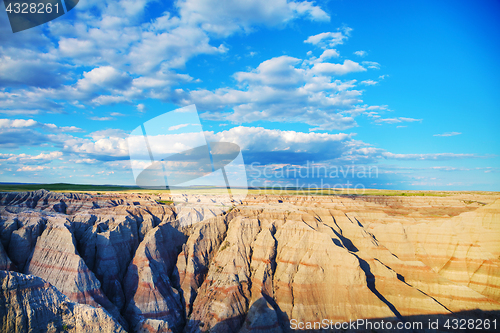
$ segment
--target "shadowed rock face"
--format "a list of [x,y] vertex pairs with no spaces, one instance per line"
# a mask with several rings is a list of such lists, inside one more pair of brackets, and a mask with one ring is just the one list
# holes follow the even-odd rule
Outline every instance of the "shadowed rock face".
[[0,271],[0,282],[2,287],[0,295],[0,316],[2,320],[2,332],[59,332],[65,330],[69,332],[126,332],[105,310],[90,306],[72,302],[49,283],[38,277],[9,271]]
[[[142,332],[290,332],[290,320],[313,323],[321,320],[346,321],[362,318],[377,318],[398,321],[445,316],[457,316],[466,310],[473,319],[500,308],[500,200],[498,196],[457,194],[446,197],[308,197],[248,196],[243,204],[231,210],[199,195],[167,198],[185,203],[176,207],[159,204],[157,195],[131,194],[106,195],[62,194],[42,191],[0,194],[0,225],[1,331],[59,331],[64,323],[69,331]],[[201,217],[203,221],[189,226],[180,222],[190,216]]]

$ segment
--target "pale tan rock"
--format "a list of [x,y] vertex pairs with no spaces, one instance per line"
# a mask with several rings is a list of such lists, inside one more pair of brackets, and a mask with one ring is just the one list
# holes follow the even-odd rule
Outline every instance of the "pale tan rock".
[[227,244],[222,244],[212,261],[206,279],[198,290],[189,321],[186,326],[185,332],[199,332],[201,324],[204,330],[209,330],[216,332],[234,332],[240,327],[248,308],[250,269],[250,246],[260,229],[258,220],[243,218],[237,216],[232,220],[227,233],[226,240]]
[[0,271],[0,282],[1,286],[0,295],[0,332],[46,332],[53,331],[58,332],[62,331],[71,332],[126,332],[105,310],[72,302],[65,296],[44,280],[34,276],[12,272]]
[[54,218],[49,218],[48,225],[37,241],[33,253],[25,267],[24,273],[37,276],[43,279],[51,284],[73,301],[80,303],[98,307],[102,306],[112,315],[124,325],[125,323],[121,317],[118,310],[107,298],[103,293],[101,289],[101,284],[92,271],[89,270],[84,261],[78,254],[76,250],[74,237],[71,233],[68,221],[62,215]]
[[[290,332],[289,320],[316,321],[325,318],[336,321],[366,318],[398,321],[404,318],[439,318],[474,310],[474,316],[500,311],[499,288],[500,223],[498,195],[452,193],[447,196],[392,197],[376,196],[285,196],[263,195],[249,196],[245,202],[234,209],[220,204],[216,196],[194,195],[107,194],[93,195],[55,194],[42,191],[20,194],[0,194],[0,238],[6,257],[12,259],[13,264],[27,262],[23,270],[44,277],[62,292],[80,302],[106,309],[117,319],[121,310],[133,332]],[[161,205],[155,201],[161,199],[175,201],[174,205]]]
[[180,246],[185,242],[185,236],[169,224],[163,223],[148,233],[137,250],[134,258],[128,269],[124,282],[124,289],[126,293],[127,303],[125,309],[126,316],[134,330],[140,332],[181,332],[184,325],[184,311],[179,293],[172,285],[171,278],[175,265]]
[[186,314],[189,316],[192,311],[192,306],[197,294],[199,288],[205,279],[211,262],[221,245],[227,230],[227,217],[218,217],[193,225],[190,235],[187,241],[183,246],[177,260],[176,269],[179,281],[179,285],[183,292],[183,296]]

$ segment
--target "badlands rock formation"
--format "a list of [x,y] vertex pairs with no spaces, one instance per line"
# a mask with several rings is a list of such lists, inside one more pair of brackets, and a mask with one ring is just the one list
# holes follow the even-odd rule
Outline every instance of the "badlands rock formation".
[[38,277],[9,271],[0,271],[0,279],[2,283],[2,288],[0,314],[2,318],[2,332],[58,332],[62,331],[83,332],[94,332],[98,331],[109,332],[125,332],[123,328],[104,310],[90,306],[72,302],[49,283]]
[[[36,192],[0,193],[0,312],[2,332],[52,331],[85,332],[291,332],[290,322],[316,322],[326,319],[339,322],[365,318],[403,322],[418,320],[427,322],[429,318],[496,318],[500,328],[500,197],[494,194],[450,194],[444,197],[320,196],[316,197],[249,195],[243,203],[234,207],[223,206],[203,195],[173,196],[162,194],[160,198],[176,201],[175,207],[158,203],[160,196],[145,194],[62,194],[41,190]],[[202,221],[194,224],[184,223],[189,219]]]

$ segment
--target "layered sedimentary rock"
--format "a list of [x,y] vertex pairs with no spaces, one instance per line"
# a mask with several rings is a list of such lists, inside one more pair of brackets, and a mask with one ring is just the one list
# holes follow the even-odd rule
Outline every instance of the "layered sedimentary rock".
[[185,240],[185,236],[170,224],[162,223],[148,234],[137,250],[133,260],[129,266],[124,283],[124,288],[127,298],[127,303],[125,307],[125,312],[134,330],[139,331],[149,330],[165,332],[172,331],[177,332],[181,331],[184,324],[184,311],[180,294],[173,286],[171,280],[179,250]]
[[2,244],[0,242],[0,270],[15,270],[16,268],[13,264],[12,262],[5,251]]
[[[105,314],[106,329],[137,332],[290,332],[290,322],[316,322],[326,319],[339,322],[363,318],[382,319],[397,322],[432,316],[458,318],[464,313],[475,318],[500,311],[500,197],[494,194],[451,194],[442,197],[324,196],[251,196],[233,209],[219,204],[217,199],[206,195],[174,196],[139,194],[61,194],[44,191],[0,194],[0,269],[17,273],[3,273],[4,279],[45,286],[48,291],[45,297],[41,287],[35,287],[41,311],[47,314],[29,323],[38,327],[59,327],[60,322],[50,323],[43,317],[55,312],[63,293],[72,308],[63,318],[76,323],[84,311],[91,319]],[[2,327],[19,327],[19,333],[32,328],[13,315],[24,301],[10,297],[2,311]],[[158,199],[176,201],[175,206],[160,204]],[[16,288],[3,284],[4,296]]]
[[71,231],[71,227],[63,217],[59,216],[56,218],[49,219],[50,223],[37,240],[36,245],[30,258],[23,271],[26,274],[35,275],[49,282],[56,288],[67,296],[73,301],[83,304],[87,304],[96,307],[102,306],[124,325],[125,323],[121,318],[118,310],[115,305],[110,302],[101,290],[101,284],[94,274],[87,266],[76,250],[74,237]]
[[126,332],[123,328],[110,316],[104,310],[90,306],[72,302],[49,283],[35,276],[6,271],[0,271],[0,282],[1,286],[0,297],[0,318],[0,331],[5,332],[59,332],[63,331],[70,332]]

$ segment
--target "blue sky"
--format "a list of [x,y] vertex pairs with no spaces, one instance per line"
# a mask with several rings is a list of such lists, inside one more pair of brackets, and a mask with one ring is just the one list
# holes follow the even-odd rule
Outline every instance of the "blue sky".
[[[343,176],[323,180],[332,184],[358,183],[371,188],[446,190],[500,190],[500,98],[498,80],[500,76],[500,3],[496,1],[304,1],[264,0],[240,2],[215,0],[151,1],[81,1],[72,11],[47,24],[13,34],[5,11],[0,12],[0,181],[34,183],[134,184],[126,137],[141,124],[168,111],[195,104],[207,139],[237,143],[242,149],[252,185],[269,185],[290,182],[278,172],[291,168],[323,167],[329,170],[365,170],[376,167],[377,175],[366,178]],[[319,180],[310,177],[299,181],[309,183]],[[261,176],[264,169],[272,171],[270,177]]]

